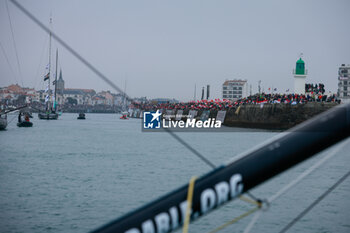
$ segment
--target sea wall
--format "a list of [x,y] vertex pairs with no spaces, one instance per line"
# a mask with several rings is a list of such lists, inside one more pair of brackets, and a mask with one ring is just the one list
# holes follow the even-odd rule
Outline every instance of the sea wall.
[[[297,105],[275,103],[277,104],[253,104],[243,105],[227,110],[225,116],[223,125],[231,127],[256,128],[262,129],[281,130],[288,129],[325,111],[339,104],[338,103],[320,102],[310,102],[305,104],[295,104]],[[217,118],[218,114],[218,110],[211,110],[208,117],[211,118]],[[141,118],[142,114],[140,110],[135,110],[131,117]],[[195,118],[202,119],[202,113],[206,110],[198,110]],[[190,110],[184,110],[182,113],[183,116],[190,115]],[[179,114],[177,112],[171,114]],[[182,120],[186,120],[185,116]],[[165,113],[166,109],[162,112]]]
[[287,104],[275,104],[253,105],[244,105],[235,109],[231,109],[226,112],[226,117],[223,125],[235,127],[260,128],[263,129],[287,129],[292,127],[300,123],[337,105],[337,103],[309,102],[310,103],[293,105]]
[[[310,103],[293,105],[287,104],[265,104],[261,105],[257,104],[242,105],[238,107],[227,110],[224,122],[224,126],[236,127],[281,130],[288,129],[325,111],[339,104],[336,103],[321,102],[308,102]],[[218,110],[211,110],[208,118],[216,118]],[[199,110],[196,118],[199,119],[203,111]],[[182,113],[185,115],[189,114],[189,110],[186,110]]]

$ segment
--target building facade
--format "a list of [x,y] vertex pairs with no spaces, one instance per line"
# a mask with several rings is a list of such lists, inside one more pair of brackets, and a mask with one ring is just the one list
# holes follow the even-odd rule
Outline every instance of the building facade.
[[247,95],[247,80],[244,80],[237,79],[233,80],[227,80],[223,83],[222,88],[222,98],[225,99],[231,100],[235,100],[246,97]]
[[347,65],[343,64],[339,67],[338,76],[338,97],[342,98],[343,99],[350,99],[350,79],[349,81],[350,73],[350,64]]

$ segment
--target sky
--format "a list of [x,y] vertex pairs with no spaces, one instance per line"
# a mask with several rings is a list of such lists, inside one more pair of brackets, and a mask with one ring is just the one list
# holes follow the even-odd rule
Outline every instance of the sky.
[[[198,99],[202,86],[211,85],[211,98],[222,98],[221,90],[223,82],[227,79],[246,79],[252,87],[252,93],[257,92],[258,81],[261,80],[262,89],[275,88],[282,93],[288,89],[293,90],[294,81],[292,72],[301,52],[308,70],[307,83],[324,83],[326,91],[337,92],[338,67],[342,64],[350,64],[350,32],[349,28],[350,16],[350,1],[346,0],[293,0],[289,1],[271,0],[258,1],[214,0],[131,0],[127,1],[111,0],[98,1],[82,0],[19,0],[17,1],[47,26],[51,15],[53,20],[52,30],[123,90],[126,83],[126,92],[130,97],[173,98],[183,101],[193,100],[195,85]],[[14,6],[9,0],[0,0],[0,42],[2,47],[0,57],[0,88],[15,83],[37,89],[44,89],[43,78],[49,55],[49,36]],[[66,88],[82,88],[115,91],[86,67],[57,42],[52,40],[52,69],[55,70],[55,50],[59,51],[58,63],[63,75]],[[6,4],[7,1],[19,62],[18,67]]]

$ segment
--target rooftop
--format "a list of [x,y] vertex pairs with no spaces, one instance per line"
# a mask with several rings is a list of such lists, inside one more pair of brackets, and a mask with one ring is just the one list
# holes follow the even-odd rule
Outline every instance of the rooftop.
[[248,81],[247,80],[235,79],[233,80],[225,80],[225,83],[224,81],[223,85],[227,85],[235,83],[236,85],[238,83],[243,85],[244,84]]

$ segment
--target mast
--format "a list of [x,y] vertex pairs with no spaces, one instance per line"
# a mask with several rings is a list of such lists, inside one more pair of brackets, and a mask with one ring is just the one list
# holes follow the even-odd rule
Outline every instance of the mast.
[[124,87],[124,91],[123,96],[124,94],[123,103],[124,101],[123,106],[123,110],[127,110],[126,104],[127,106],[126,101],[126,90],[127,80],[127,76],[125,79]]
[[[50,30],[49,37],[49,71],[48,76],[49,74],[48,81],[48,91],[49,99],[47,105],[47,110],[49,110],[50,103],[51,93],[50,84],[51,68],[51,41],[52,35]],[[52,24],[52,19],[50,16],[50,27]]]
[[54,101],[54,110],[56,113],[57,106],[56,101],[57,85],[57,76],[58,60],[58,49],[56,49],[56,69],[55,76],[55,80],[54,84],[55,82],[55,86]]
[[195,82],[194,91],[194,101],[196,101],[196,84]]

